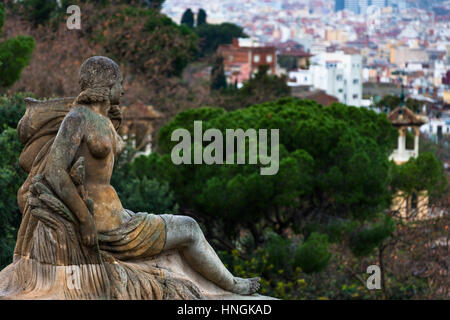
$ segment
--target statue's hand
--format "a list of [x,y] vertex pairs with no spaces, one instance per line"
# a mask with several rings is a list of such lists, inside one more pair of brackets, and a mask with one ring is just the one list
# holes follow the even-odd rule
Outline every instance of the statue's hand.
[[122,113],[119,105],[112,105],[109,110],[108,113],[108,115],[117,131],[122,122]]
[[87,219],[89,220],[85,222],[80,225],[82,242],[85,246],[91,247],[95,245],[97,242],[97,233],[94,221],[93,219]]

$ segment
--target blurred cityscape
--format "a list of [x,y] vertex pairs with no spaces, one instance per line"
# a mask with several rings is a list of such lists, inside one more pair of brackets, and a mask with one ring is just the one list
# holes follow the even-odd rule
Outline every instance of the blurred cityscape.
[[433,135],[450,133],[450,115],[446,110],[450,103],[450,1],[366,0],[341,0],[331,1],[309,0],[246,0],[237,2],[229,0],[217,1],[187,0],[167,0],[162,11],[178,23],[186,9],[190,8],[194,13],[203,8],[207,13],[209,23],[231,22],[242,26],[249,38],[235,40],[232,45],[219,46],[219,52],[224,56],[225,72],[228,82],[242,86],[261,63],[270,65],[269,71],[278,75],[286,74],[294,95],[305,97],[320,93],[324,101],[338,100],[349,105],[369,107],[388,94],[400,95],[403,86],[407,97],[423,102],[423,112],[430,116],[430,122],[422,127],[421,131]]

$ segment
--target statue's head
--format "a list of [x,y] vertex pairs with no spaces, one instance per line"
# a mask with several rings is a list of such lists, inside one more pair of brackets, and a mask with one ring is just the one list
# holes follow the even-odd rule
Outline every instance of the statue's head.
[[97,102],[109,99],[111,104],[119,104],[120,97],[123,93],[122,86],[122,77],[119,66],[112,60],[103,56],[94,56],[87,59],[81,66],[79,72],[79,82],[81,89],[85,93],[81,102]]

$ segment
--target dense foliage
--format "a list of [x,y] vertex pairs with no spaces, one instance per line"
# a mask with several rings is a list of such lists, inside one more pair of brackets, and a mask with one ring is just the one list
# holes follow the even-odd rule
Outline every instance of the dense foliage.
[[269,101],[274,101],[281,98],[290,97],[291,93],[291,89],[286,83],[286,76],[268,75],[268,66],[264,65],[259,66],[257,72],[252,78],[245,82],[239,90],[236,84],[227,85],[223,69],[223,59],[218,58],[214,62],[211,77],[211,87],[216,98],[216,105],[228,110],[232,110],[244,108],[252,105]]
[[200,39],[200,51],[202,56],[212,55],[217,49],[220,44],[231,44],[233,38],[246,37],[248,36],[243,32],[243,28],[237,25],[232,23],[212,24],[205,23],[199,25],[194,29]]
[[[8,87],[18,80],[24,67],[28,65],[30,60],[35,43],[33,38],[28,36],[19,35],[19,36],[7,39],[0,43],[0,87]],[[4,8],[2,3],[0,3],[0,33],[2,29],[4,21]]]
[[26,95],[22,94],[18,94],[11,97],[10,99],[6,97],[0,97],[0,200],[0,269],[12,262],[12,255],[15,243],[15,238],[20,222],[21,216],[17,202],[17,191],[22,184],[26,177],[25,173],[20,167],[18,162],[20,153],[23,147],[17,136],[16,127],[25,110],[25,105],[23,99]]
[[[389,167],[388,156],[393,148],[397,134],[385,116],[367,110],[339,105],[325,108],[313,102],[290,99],[282,99],[277,101],[228,112],[221,109],[204,108],[183,112],[177,115],[173,121],[160,130],[159,145],[162,152],[161,156],[154,154],[147,158],[147,166],[141,165],[140,176],[154,177],[169,182],[176,195],[180,208],[188,208],[203,216],[209,225],[208,230],[218,230],[220,238],[232,241],[241,226],[251,232],[255,245],[259,243],[265,228],[269,226],[281,235],[287,227],[300,229],[311,220],[327,221],[334,218],[367,220],[389,206],[390,196],[387,188]],[[210,165],[196,166],[186,165],[174,166],[170,159],[170,153],[175,144],[170,138],[173,130],[181,127],[193,131],[193,120],[202,120],[203,130],[216,127],[224,133],[226,128],[259,129],[280,129],[280,156],[278,173],[273,176],[260,176],[259,165]]]
[[[400,105],[403,99],[399,96],[393,95],[386,95],[375,104],[375,106],[380,108],[389,112],[392,111]],[[411,110],[416,113],[420,113],[422,110],[423,103],[421,103],[421,101],[415,99],[409,98],[408,97],[405,101],[405,106],[409,108]]]
[[252,104],[261,103],[267,101],[272,101],[279,97],[285,97],[290,96],[290,88],[287,84],[287,77],[283,76],[272,75],[268,73],[270,67],[263,65],[259,66],[257,72],[254,77],[245,82],[243,87],[240,92],[244,102],[245,100],[248,104]]
[[[156,80],[163,76],[180,75],[187,63],[191,61],[197,52],[197,37],[187,26],[178,26],[171,19],[155,10],[127,7],[118,10],[114,10],[114,14],[106,21],[100,25],[93,25],[93,40],[103,46],[107,55],[121,62],[125,62],[132,66],[134,70],[144,74],[147,78]],[[109,8],[104,10],[113,10]]]
[[223,61],[223,57],[219,56],[218,55],[215,59],[214,63],[211,70],[211,82],[210,86],[212,90],[217,90],[224,89],[228,86],[227,85],[224,69]]
[[400,166],[392,166],[392,190],[404,193],[406,196],[410,196],[415,192],[427,191],[428,195],[432,198],[440,197],[447,187],[447,181],[442,163],[432,152],[423,152],[416,158],[412,158],[407,162]]

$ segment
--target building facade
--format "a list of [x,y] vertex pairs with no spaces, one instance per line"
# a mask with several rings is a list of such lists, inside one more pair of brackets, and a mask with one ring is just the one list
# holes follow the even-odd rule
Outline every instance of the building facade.
[[259,67],[264,65],[269,67],[268,72],[270,74],[275,74],[277,61],[276,52],[275,47],[269,46],[262,46],[251,39],[238,38],[233,40],[232,44],[228,45],[220,45],[217,52],[223,57],[225,74],[228,84],[237,84],[239,88],[256,73]]
[[356,14],[365,14],[370,6],[375,6],[381,8],[383,8],[391,5],[392,0],[391,1],[383,0],[336,0],[335,3],[335,12],[337,12],[345,9],[351,11]]
[[362,94],[362,56],[346,54],[341,51],[330,53],[321,53],[311,58],[311,63],[310,70],[312,77],[311,81],[314,88],[323,90],[328,94],[336,97],[342,103],[355,106],[361,106]]
[[335,0],[335,12],[341,11],[345,9],[345,0]]

